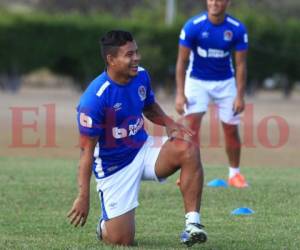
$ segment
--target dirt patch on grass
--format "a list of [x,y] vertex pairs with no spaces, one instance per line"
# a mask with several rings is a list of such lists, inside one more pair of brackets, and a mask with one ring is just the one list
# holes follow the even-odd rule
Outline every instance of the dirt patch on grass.
[[[78,158],[79,153],[78,146],[78,135],[76,123],[76,107],[80,94],[74,90],[68,89],[23,89],[17,94],[13,94],[0,92],[0,105],[1,109],[0,118],[1,133],[0,142],[0,156],[7,156],[16,157],[21,156],[54,158],[52,157],[67,158]],[[251,167],[267,166],[272,167],[300,167],[299,160],[300,136],[300,118],[299,114],[300,94],[295,92],[290,99],[284,99],[280,93],[274,92],[260,92],[253,98],[247,98],[247,115],[242,115],[247,121],[241,123],[241,137],[244,142],[241,165]],[[209,165],[227,165],[223,144],[223,134],[220,126],[213,122],[212,114],[208,113],[205,117],[201,133],[202,138],[201,151],[203,163]],[[179,118],[174,109],[174,97],[160,92],[156,94],[158,101],[168,114],[177,119]],[[149,124],[148,128],[150,133],[161,135],[162,130]],[[20,123],[20,113],[22,113],[22,123],[29,125],[21,130],[17,128]]]

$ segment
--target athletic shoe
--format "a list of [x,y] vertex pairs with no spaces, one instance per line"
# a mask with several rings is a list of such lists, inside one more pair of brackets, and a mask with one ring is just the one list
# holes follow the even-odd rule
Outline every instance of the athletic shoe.
[[238,173],[233,176],[234,177],[229,178],[228,183],[230,186],[238,188],[244,188],[248,187],[248,183],[246,181],[244,176],[239,173]]
[[102,218],[101,218],[98,223],[96,229],[96,236],[99,241],[103,240],[102,239],[102,233],[101,224],[103,220]]
[[206,242],[207,238],[207,233],[203,230],[204,226],[200,224],[194,223],[191,223],[187,224],[185,229],[181,234],[180,239],[181,243],[182,243],[189,247],[195,244],[196,243],[202,243]]

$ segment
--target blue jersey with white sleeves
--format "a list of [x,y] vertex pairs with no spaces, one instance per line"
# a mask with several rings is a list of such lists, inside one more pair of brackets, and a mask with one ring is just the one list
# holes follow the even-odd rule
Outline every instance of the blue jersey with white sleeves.
[[181,31],[179,40],[179,44],[188,48],[191,50],[189,65],[187,71],[188,76],[196,79],[212,81],[225,80],[234,76],[234,69],[231,54],[232,51],[240,51],[248,49],[248,35],[245,26],[239,21],[231,16],[226,14],[224,21],[218,25],[211,23],[208,17],[208,13],[205,12],[188,20]]
[[149,75],[143,68],[139,67],[138,74],[134,77],[125,85],[121,85],[115,82],[104,72],[92,81],[81,97],[77,109],[78,112],[77,119],[80,134],[92,137],[99,136],[99,139],[95,149],[93,169],[96,178],[104,178],[116,172],[131,163],[147,139],[148,136],[144,128],[144,122],[142,113],[145,106],[155,103],[154,95],[151,88]]

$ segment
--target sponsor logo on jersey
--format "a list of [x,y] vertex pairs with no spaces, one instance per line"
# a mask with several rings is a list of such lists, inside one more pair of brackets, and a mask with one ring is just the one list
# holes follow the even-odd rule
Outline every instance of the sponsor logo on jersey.
[[228,56],[229,54],[229,52],[226,52],[222,50],[214,49],[209,49],[208,52],[208,57],[215,58],[223,58]]
[[84,113],[80,113],[80,118],[79,116],[80,124],[81,126],[89,128],[92,128],[92,118],[87,115]]
[[114,138],[119,139],[124,138],[128,136],[131,136],[137,134],[139,130],[143,127],[144,123],[144,120],[142,118],[138,118],[135,124],[130,124],[128,127],[128,131],[126,128],[122,128],[116,127],[112,128],[112,134]]
[[232,31],[228,30],[227,29],[224,33],[224,41],[232,41],[233,37],[233,35]]
[[199,56],[204,57],[206,58],[207,56],[207,52],[204,48],[203,50],[200,46],[197,47],[197,51],[199,55]]
[[248,35],[246,34],[244,34],[244,43],[248,43]]
[[230,53],[228,51],[226,52],[222,50],[214,49],[209,48],[207,52],[204,48],[203,50],[199,45],[197,48],[197,51],[200,57],[209,58],[223,58],[229,56]]
[[141,85],[138,89],[138,94],[142,102],[143,101],[146,99],[146,90],[145,86]]

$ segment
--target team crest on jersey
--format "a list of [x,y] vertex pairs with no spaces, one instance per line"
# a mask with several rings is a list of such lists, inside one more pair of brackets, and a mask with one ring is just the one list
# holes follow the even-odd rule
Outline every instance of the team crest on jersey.
[[202,32],[201,36],[203,37],[201,38],[208,38],[209,37],[209,33],[207,31],[203,31],[205,32]]
[[232,31],[228,30],[227,29],[224,33],[224,40],[227,41],[232,41],[233,35]]
[[138,89],[138,94],[142,102],[143,101],[146,99],[146,90],[145,86],[141,85]]

